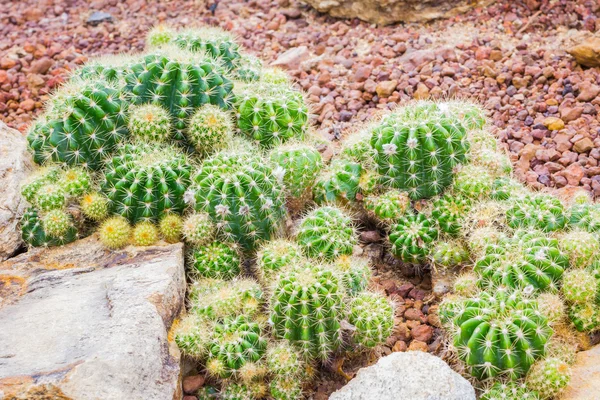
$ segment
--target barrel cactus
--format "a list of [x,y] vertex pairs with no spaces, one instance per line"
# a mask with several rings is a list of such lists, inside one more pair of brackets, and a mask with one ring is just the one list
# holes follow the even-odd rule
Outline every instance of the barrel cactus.
[[490,196],[495,178],[490,174],[486,168],[473,165],[467,165],[462,168],[455,178],[453,189],[458,193],[467,198],[474,199],[484,199]]
[[596,204],[582,203],[576,203],[569,208],[569,224],[587,231],[591,233],[595,233],[600,232],[600,205]]
[[169,243],[176,243],[180,241],[182,237],[183,221],[180,215],[174,214],[167,214],[162,217],[159,223],[159,229],[161,234],[165,240]]
[[320,153],[314,147],[304,144],[299,144],[294,143],[276,147],[270,154],[270,158],[271,162],[280,168],[283,174],[283,182],[288,193],[288,197],[292,199],[303,197],[313,186],[322,167],[322,161]]
[[126,246],[130,242],[132,229],[128,220],[121,216],[117,216],[106,219],[101,225],[98,230],[101,243],[110,249],[119,249]]
[[299,378],[305,374],[307,365],[298,352],[288,341],[281,341],[271,345],[267,349],[265,358],[267,367],[270,373],[276,376],[289,376],[295,378]]
[[479,278],[477,275],[471,272],[467,272],[458,276],[454,282],[453,286],[453,290],[457,295],[462,296],[472,296],[476,294],[479,289],[477,285]]
[[363,203],[365,208],[378,220],[388,225],[396,221],[406,213],[410,206],[410,202],[408,194],[399,190],[391,189],[380,195],[372,195],[365,198]]
[[238,64],[234,70],[233,75],[236,79],[246,83],[250,82],[254,82],[260,79],[262,72],[263,65],[261,60],[254,56],[247,54],[242,54]]
[[364,290],[370,282],[372,275],[369,259],[365,257],[343,255],[336,259],[332,266],[337,273],[347,292],[351,296],[353,296]]
[[239,315],[244,315],[251,317],[257,314],[261,308],[263,300],[263,293],[259,284],[251,279],[234,279],[229,281],[206,278],[193,282],[189,289],[190,307],[188,312],[216,321],[221,321],[227,318],[233,318]]
[[437,239],[439,233],[434,221],[428,218],[422,212],[417,214],[408,214],[400,218],[395,225],[392,225],[390,229],[389,238],[392,253],[403,261],[410,263],[423,263],[430,252],[433,241]]
[[302,382],[292,377],[280,376],[282,377],[277,377],[270,382],[270,394],[274,400],[293,400],[303,398],[302,392],[303,392],[302,386]]
[[500,201],[507,200],[512,197],[517,198],[525,194],[526,188],[519,182],[513,179],[505,177],[499,177],[494,180],[490,194],[491,199]]
[[445,195],[433,201],[432,217],[437,223],[441,231],[452,236],[457,236],[461,231],[463,225],[463,221],[471,207],[471,200],[462,196],[450,195]]
[[[34,247],[50,247],[63,245],[74,241],[78,238],[78,234],[77,230],[74,226],[71,219],[68,215],[64,215],[64,211],[60,210],[56,210],[58,220],[55,222],[53,217],[54,211],[49,212],[50,216],[46,215],[44,219],[46,219],[46,224],[44,224],[37,210],[31,207],[25,210],[20,222],[22,240],[29,246]],[[47,231],[48,227],[46,226],[49,222],[52,225],[49,232]]]
[[359,192],[359,184],[362,172],[362,168],[360,164],[345,160],[335,160],[328,169],[317,181],[314,188],[314,199],[317,204],[337,203],[342,204],[355,201],[356,197]]
[[67,193],[60,184],[56,183],[50,183],[46,184],[39,189],[36,196],[34,204],[42,211],[48,211],[56,209],[61,209],[66,205],[67,199]]
[[175,341],[181,351],[188,356],[198,359],[205,359],[214,333],[214,323],[206,317],[191,313],[184,316],[175,326],[173,332]]
[[364,292],[356,296],[351,302],[349,306],[348,317],[348,322],[356,328],[353,335],[353,339],[359,344],[367,348],[373,348],[384,343],[391,334],[394,326],[394,310],[388,299],[384,296],[376,293]]
[[283,239],[276,239],[268,242],[258,251],[256,261],[256,274],[259,280],[264,283],[271,283],[283,272],[303,259],[301,248],[296,243]]
[[544,399],[555,398],[566,386],[569,382],[571,377],[571,369],[566,362],[557,358],[548,358],[539,361],[534,364],[529,372],[525,381],[526,386],[531,390],[538,393]]
[[559,244],[562,250],[569,256],[572,266],[577,267],[586,267],[592,264],[600,252],[600,243],[595,235],[585,231],[577,229],[559,236]]
[[512,382],[505,383],[497,382],[490,388],[484,392],[480,400],[507,400],[512,399],[535,400],[542,400],[537,393],[528,389],[525,385]]
[[231,139],[233,131],[233,125],[230,116],[228,112],[215,105],[208,104],[199,108],[193,115],[190,120],[186,133],[188,140],[199,154],[205,156],[223,149]]
[[163,45],[167,44],[171,42],[175,36],[175,31],[168,26],[164,24],[159,24],[150,29],[146,37],[146,41],[149,46],[154,47]]
[[128,126],[130,132],[134,137],[151,142],[166,142],[170,138],[171,128],[170,115],[163,107],[153,104],[144,104],[137,106],[130,107],[129,121]]
[[192,261],[193,271],[203,277],[228,280],[233,278],[239,275],[241,271],[241,263],[239,255],[233,247],[224,243],[214,242],[205,246],[199,246],[194,248],[192,255]]
[[159,231],[157,227],[151,222],[146,221],[142,221],[135,225],[132,232],[132,240],[134,245],[139,246],[149,246],[154,244],[158,241],[159,237]]
[[506,215],[508,225],[512,228],[529,228],[538,229],[547,232],[563,229],[567,221],[564,208],[560,201],[553,196],[546,194],[539,194],[537,195],[530,195],[516,201],[511,208],[507,210]]
[[89,191],[92,183],[92,179],[89,172],[82,168],[75,167],[64,170],[60,177],[58,179],[59,184],[63,189],[68,197],[78,197]]
[[431,251],[431,257],[435,265],[441,266],[447,268],[453,268],[461,265],[469,261],[469,253],[463,244],[457,241],[439,241]]
[[439,194],[452,183],[454,168],[465,161],[469,147],[463,125],[454,116],[441,111],[438,104],[431,102],[419,102],[397,110],[383,119],[381,123],[373,130],[370,143],[375,152],[375,159],[379,171],[389,186],[407,191],[413,199],[429,198]]
[[208,214],[204,212],[197,212],[188,215],[183,222],[181,228],[181,233],[185,241],[195,246],[203,246],[208,244],[216,237],[216,228]]

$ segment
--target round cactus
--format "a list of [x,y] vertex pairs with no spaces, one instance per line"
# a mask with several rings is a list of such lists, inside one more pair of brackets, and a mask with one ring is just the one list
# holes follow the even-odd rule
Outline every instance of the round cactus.
[[485,129],[476,129],[474,130],[468,130],[468,138],[471,145],[471,151],[476,152],[484,150],[498,151],[498,140],[492,133]]
[[159,223],[159,228],[160,232],[165,240],[169,243],[176,243],[182,240],[183,221],[182,217],[176,214],[168,214],[163,216]]
[[151,104],[142,104],[144,105],[134,106],[130,108],[128,127],[131,134],[136,138],[151,142],[165,142],[169,140],[171,133],[171,127],[170,116],[167,110],[159,105]]
[[494,180],[490,194],[490,198],[494,200],[502,201],[507,200],[512,197],[518,197],[526,191],[525,187],[519,182],[513,179],[504,177],[501,177]]
[[396,221],[406,213],[410,206],[410,200],[408,195],[400,190],[392,189],[380,195],[367,196],[364,200],[364,207],[377,219],[386,224],[390,224]]
[[536,359],[544,354],[545,345],[552,333],[544,316],[538,311],[536,301],[523,297],[519,291],[510,292],[497,290],[492,293],[482,292],[476,297],[464,301],[462,305],[456,308],[452,319],[455,328],[454,345],[459,351],[459,355],[469,368],[471,374],[479,379],[483,379],[505,374],[514,379],[524,375],[529,369]]
[[149,46],[154,47],[164,45],[169,43],[174,39],[175,33],[172,29],[162,23],[153,27],[148,33],[146,37],[146,41]]
[[35,204],[37,195],[40,189],[47,184],[57,183],[57,182],[61,175],[61,169],[55,166],[44,167],[37,170],[29,177],[27,178],[26,182],[21,185],[21,194],[25,200],[32,204]]
[[372,272],[368,258],[362,257],[343,255],[338,258],[333,265],[333,268],[338,272],[342,282],[349,295],[353,296],[364,290],[367,286],[372,276]]
[[262,61],[258,58],[254,56],[246,54],[242,54],[238,64],[234,70],[233,74],[235,78],[243,82],[253,82],[259,80],[261,76],[263,66]]
[[433,221],[429,219],[422,213],[416,214],[408,214],[400,218],[397,223],[390,228],[389,239],[392,253],[403,261],[410,263],[422,263],[430,252],[432,243],[438,236],[438,231]]
[[577,227],[592,233],[600,232],[600,205],[583,203],[584,204],[574,204],[569,210],[569,222],[572,226]]
[[449,235],[454,236],[458,235],[461,231],[463,221],[471,207],[471,201],[468,199],[461,196],[444,195],[442,198],[436,199],[433,203],[432,216],[435,221],[437,221],[441,231]]
[[215,226],[212,222],[210,217],[207,213],[201,212],[197,212],[187,216],[183,222],[181,229],[181,232],[185,241],[197,246],[202,246],[211,242],[215,236]]
[[34,123],[27,137],[28,143],[34,154],[34,161],[39,164],[52,161],[74,165],[78,165],[96,170],[102,167],[104,161],[128,135],[126,124],[128,103],[126,95],[115,85],[104,82],[87,81],[74,79],[70,83],[61,88],[51,99],[46,113]]
[[220,153],[204,162],[202,166],[193,179],[195,183],[195,207],[197,211],[203,211],[208,213],[217,226],[221,235],[232,241],[238,242],[245,251],[253,250],[260,242],[269,240],[279,225],[280,221],[284,214],[284,193],[282,185],[276,179],[270,167],[259,158],[248,154],[240,154]]
[[67,199],[67,195],[65,191],[61,185],[57,183],[50,183],[40,187],[40,188],[35,199],[35,205],[42,211],[48,211],[56,209],[60,209],[64,207],[66,203]]
[[491,200],[487,200],[473,203],[467,214],[462,222],[463,227],[462,231],[467,234],[479,228],[486,227],[494,227],[502,229],[506,229],[506,212],[510,205],[505,202]]
[[187,29],[176,33],[173,39],[173,43],[182,49],[197,53],[203,53],[207,54],[218,61],[225,69],[230,70],[234,68],[239,64],[241,56],[238,45],[230,33],[219,28],[213,27],[201,27],[203,28]]
[[490,226],[483,226],[485,227],[478,228],[472,231],[469,236],[467,244],[471,253],[474,258],[483,257],[488,246],[503,242],[506,238],[505,234],[494,227]]
[[307,366],[295,348],[285,341],[281,341],[274,345],[268,347],[266,354],[266,364],[269,371],[272,374],[279,377],[291,377],[297,379],[304,375]]
[[490,196],[494,181],[493,176],[483,167],[472,165],[467,165],[462,168],[455,178],[453,187],[456,192],[468,198],[475,199],[484,199]]
[[288,340],[300,348],[303,354],[311,358],[327,359],[331,353],[340,346],[342,337],[341,324],[343,317],[343,297],[341,284],[333,272],[319,266],[311,267],[307,266],[292,269],[282,276],[274,289],[270,302],[271,308],[270,319],[273,325],[273,331],[276,337]]
[[339,209],[330,206],[326,206],[315,209],[301,220],[297,236],[297,241],[305,254],[309,257],[319,258],[331,260],[343,255],[350,255],[353,251],[353,247],[357,242],[356,234],[350,218],[343,212]]
[[52,238],[45,230],[42,222],[39,217],[38,212],[35,208],[28,208],[25,211],[20,221],[21,233],[22,240],[29,246],[34,247],[45,247],[58,246],[73,242],[78,238],[78,233],[76,228],[71,224],[70,228],[60,235]]
[[73,229],[73,224],[71,216],[66,212],[60,209],[56,209],[48,212],[44,215],[42,219],[42,223],[43,229],[48,237],[53,238],[57,238],[64,237],[69,231]]
[[298,399],[303,398],[302,393],[302,382],[290,377],[281,376],[274,379],[270,382],[270,394],[274,400],[294,400]]
[[228,280],[233,278],[239,275],[241,271],[241,263],[240,258],[236,250],[232,247],[226,244],[218,242],[214,242],[205,246],[199,246],[194,248],[192,258],[194,271],[203,277]]
[[471,153],[470,159],[473,164],[481,167],[494,177],[500,177],[509,175],[512,171],[512,165],[509,157],[505,153],[488,149],[482,149],[482,150]]
[[238,115],[238,126],[242,133],[257,142],[263,147],[268,148],[281,144],[292,138],[303,139],[308,125],[308,111],[301,93],[284,84],[272,84],[260,82],[241,90],[237,97],[236,107]]
[[81,168],[71,168],[66,170],[65,170],[59,179],[59,183],[67,195],[68,196],[76,197],[80,196],[89,191],[91,184],[92,179],[88,171]]
[[569,307],[568,315],[575,328],[580,332],[590,332],[598,330],[600,327],[600,314],[597,309],[597,305],[593,304],[574,304]]
[[564,320],[566,314],[565,305],[560,296],[556,294],[552,293],[541,293],[537,298],[538,307],[541,314],[547,318],[549,324],[552,325],[559,323]]
[[547,232],[559,230],[565,227],[566,220],[564,207],[558,199],[550,195],[544,194],[526,196],[522,199],[517,200],[515,204],[506,212],[506,216],[508,224],[512,229],[521,228],[529,228],[538,229]]
[[548,358],[539,361],[534,364],[529,372],[525,381],[526,386],[531,390],[536,392],[540,395],[542,399],[548,399],[555,398],[566,386],[569,382],[571,377],[571,370],[567,363],[557,358]]
[[152,222],[144,221],[137,224],[133,229],[132,237],[134,245],[139,246],[149,246],[154,244],[158,241],[158,237],[159,233],[158,229]]
[[441,193],[452,181],[454,168],[461,163],[465,162],[468,144],[464,127],[454,116],[442,112],[437,104],[432,102],[418,102],[413,105],[402,108],[385,117],[373,131],[370,143],[375,152],[374,156],[379,171],[389,186],[408,191],[412,199],[429,198]]
[[368,292],[363,292],[354,298],[349,305],[348,318],[349,323],[355,326],[353,337],[358,344],[367,348],[373,348],[384,343],[391,334],[394,326],[394,310],[388,299],[379,294]]
[[283,182],[290,198],[297,198],[301,197],[312,188],[322,167],[322,161],[320,153],[313,147],[303,144],[297,144],[293,143],[278,147],[273,150],[270,155],[271,162],[282,169],[283,177]]
[[266,83],[270,84],[283,85],[288,85],[292,82],[290,77],[287,72],[280,68],[275,67],[272,67],[264,69],[260,81]]
[[248,279],[236,279],[228,281],[205,278],[197,281],[192,284],[189,291],[190,295],[190,308],[189,312],[214,320],[219,321],[229,317],[235,317],[242,314],[250,317],[258,313],[261,307],[262,301],[262,291],[259,284],[252,280]]
[[208,353],[208,346],[210,345],[214,332],[214,323],[205,317],[194,314],[188,314],[182,318],[180,322],[176,324],[174,331],[174,340],[183,353],[191,357],[198,359],[204,359]]
[[593,273],[587,270],[579,269],[574,269],[566,272],[563,277],[562,286],[562,292],[566,302],[582,304],[592,303],[596,297],[598,289],[598,284]]
[[342,158],[357,162],[367,169],[375,168],[374,158],[375,152],[370,143],[371,131],[374,127],[367,125],[352,133],[352,132],[345,138],[341,145],[341,150],[340,154]]
[[478,288],[477,284],[478,280],[478,275],[468,272],[458,276],[455,281],[453,285],[453,289],[456,294],[460,296],[473,296],[478,292]]
[[96,222],[101,221],[107,218],[108,214],[108,199],[102,194],[98,192],[90,192],[82,197],[80,203],[81,210],[85,217],[91,220]]
[[176,149],[165,145],[154,147],[147,144],[140,143],[136,145],[125,145],[119,153],[108,162],[101,185],[102,191],[106,194],[110,201],[109,207],[112,212],[120,215],[132,222],[136,222],[145,220],[158,221],[163,215],[171,213],[182,213],[185,207],[184,195],[190,182],[191,167],[185,157]]
[[528,389],[524,384],[518,384],[514,382],[503,383],[497,382],[492,387],[485,391],[480,399],[481,400],[510,400],[514,399],[533,400],[542,400],[537,393]]
[[332,163],[330,167],[317,181],[313,191],[314,199],[317,204],[338,203],[343,204],[355,201],[356,197],[359,192],[359,184],[362,172],[362,168],[360,164],[345,160],[337,160]]
[[431,257],[435,264],[441,266],[448,268],[452,268],[461,265],[469,260],[469,254],[464,245],[456,241],[441,241],[436,244],[431,253]]
[[559,236],[559,244],[561,248],[569,257],[572,266],[577,267],[586,267],[591,264],[600,252],[600,243],[597,238],[593,234],[580,230],[575,230]]
[[189,141],[194,147],[196,151],[205,156],[225,148],[227,144],[231,139],[233,131],[233,125],[229,113],[214,105],[207,104],[199,108],[191,118],[189,124],[187,131],[187,137]]
[[126,246],[130,241],[132,229],[128,221],[124,217],[116,216],[108,219],[103,222],[98,229],[100,240],[102,244],[111,249],[118,249]]
[[221,400],[254,400],[263,399],[267,393],[267,388],[263,382],[237,383],[230,381],[222,389],[217,398]]
[[[487,118],[483,107],[473,102],[462,100],[453,100],[445,102],[438,103],[439,110],[447,115],[447,116],[457,118],[460,122],[468,131],[477,130],[481,130],[487,125]],[[496,141],[494,137],[488,134],[492,138]]]
[[295,243],[282,239],[278,239],[266,243],[257,253],[256,266],[256,274],[259,280],[264,283],[271,282],[277,279],[278,275],[293,265],[296,265],[303,258],[300,247]]

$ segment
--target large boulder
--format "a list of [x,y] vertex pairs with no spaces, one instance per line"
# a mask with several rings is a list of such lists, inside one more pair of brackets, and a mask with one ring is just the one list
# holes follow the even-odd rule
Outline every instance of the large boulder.
[[414,351],[408,352],[397,352],[382,358],[374,365],[360,370],[355,378],[344,387],[331,395],[330,400],[423,400],[476,400],[474,389],[468,381],[450,368],[446,363],[437,357],[424,352]]
[[399,22],[419,22],[442,18],[448,18],[467,11],[473,7],[490,5],[495,0],[302,0],[321,12],[328,13],[332,16],[343,18],[358,18],[368,22],[383,25]]
[[180,399],[180,355],[177,347],[168,337],[169,329],[183,307],[185,291],[184,261],[182,244],[160,245],[143,248],[129,247],[121,251],[108,251],[93,236],[62,247],[47,249],[35,249],[0,263],[0,398],[37,400],[48,399]]
[[578,353],[575,364],[572,368],[572,375],[569,384],[560,398],[562,400],[597,400],[600,395],[600,344],[589,350]]
[[0,262],[5,260],[12,256],[23,244],[18,226],[19,220],[28,204],[20,195],[20,185],[34,169],[34,164],[31,156],[27,150],[27,145],[25,137],[22,133],[9,127],[0,120],[0,182],[3,182],[0,186]]

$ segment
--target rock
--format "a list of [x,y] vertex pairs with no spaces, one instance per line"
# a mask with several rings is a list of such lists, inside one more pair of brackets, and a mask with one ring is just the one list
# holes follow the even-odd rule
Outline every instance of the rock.
[[54,61],[47,57],[45,57],[40,59],[33,62],[32,63],[29,72],[33,74],[46,74],[50,68],[54,65]]
[[580,89],[580,92],[576,99],[579,101],[586,102],[591,101],[597,97],[600,93],[600,86],[589,84],[589,82],[585,82],[585,86],[584,84]]
[[573,150],[577,152],[578,153],[585,153],[589,151],[593,148],[594,148],[594,144],[592,140],[588,137],[586,137],[581,139],[574,143],[573,148]]
[[416,22],[427,21],[440,18],[447,18],[469,10],[474,7],[479,7],[491,4],[494,0],[368,0],[304,0],[320,12],[329,13],[332,17],[345,18],[358,18],[368,22],[383,25],[399,22]]
[[427,353],[429,349],[427,343],[423,342],[419,340],[413,340],[410,344],[408,348],[408,351],[414,351],[423,352]]
[[433,329],[431,326],[423,324],[415,327],[411,330],[412,335],[415,340],[421,341],[427,343],[433,338]]
[[555,117],[549,117],[545,119],[544,118],[543,125],[545,126],[550,130],[559,130],[563,129],[565,125],[564,121],[559,118]]
[[394,91],[399,81],[395,80],[390,80],[392,81],[384,81],[377,84],[376,89],[376,93],[377,93],[379,97],[389,97]]
[[589,350],[577,353],[575,364],[571,368],[572,372],[570,381],[561,396],[561,400],[595,400],[600,392],[600,346],[597,345]]
[[374,365],[359,370],[355,378],[342,388],[331,395],[330,400],[398,400],[402,399],[419,400],[475,400],[475,391],[469,382],[451,369],[446,363],[439,358],[424,352],[395,352],[381,359]]
[[364,243],[374,243],[380,241],[382,238],[380,234],[377,230],[373,230],[369,231],[364,231],[360,233],[360,241]]
[[370,66],[361,66],[355,71],[353,79],[357,82],[363,82],[367,80],[370,76],[372,69]]
[[574,57],[577,62],[582,65],[588,67],[596,67],[600,66],[600,37],[593,36],[589,38],[582,43],[571,48],[567,51],[570,55]]
[[205,379],[204,375],[191,375],[193,376],[188,376],[183,379],[183,389],[185,393],[192,394],[196,392],[204,385]]
[[180,353],[174,342],[168,340],[168,332],[172,323],[184,306],[185,282],[183,244],[159,245],[143,248],[129,247],[120,251],[107,251],[94,235],[66,246],[48,249],[35,249],[0,264],[0,282],[10,282],[8,294],[4,289],[0,311],[0,393],[9,398],[18,393],[28,398],[111,399],[178,399],[182,398],[180,376]]
[[557,173],[567,179],[567,184],[575,186],[579,184],[584,175],[584,171],[582,166],[578,163],[573,163],[563,171]]
[[113,18],[111,14],[105,12],[99,11],[95,11],[91,13],[86,22],[87,24],[92,26],[96,26],[103,22],[113,22]]
[[307,60],[310,56],[307,46],[301,46],[292,48],[281,54],[271,65],[281,67],[289,70],[298,69],[298,68],[302,62]]
[[0,201],[1,205],[0,210],[0,262],[5,260],[12,256],[23,244],[18,224],[21,216],[28,205],[20,193],[20,186],[34,169],[34,164],[30,154],[27,149],[26,139],[19,131],[12,129],[0,121],[0,182]]

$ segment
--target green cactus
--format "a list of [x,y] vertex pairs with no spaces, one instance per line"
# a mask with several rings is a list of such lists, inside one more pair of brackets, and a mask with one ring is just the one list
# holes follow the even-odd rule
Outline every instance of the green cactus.
[[375,125],[372,126],[367,126],[354,133],[349,134],[344,140],[341,145],[341,150],[340,154],[342,158],[361,164],[366,169],[371,169],[375,167],[374,158],[376,154],[375,150],[370,145],[371,132],[375,127]]
[[268,84],[283,85],[289,85],[293,82],[287,72],[280,68],[276,67],[272,67],[263,69],[262,75],[260,81]]
[[51,98],[46,113],[34,123],[26,138],[32,151],[35,163],[42,164],[53,161],[73,165],[78,165],[96,170],[102,167],[104,159],[111,154],[128,135],[127,124],[127,115],[128,99],[126,94],[114,85],[109,83],[75,79],[62,88]]
[[332,266],[338,274],[345,288],[350,296],[353,296],[364,290],[370,282],[372,276],[372,272],[368,258],[355,256],[343,255],[336,259]]
[[176,214],[168,214],[163,216],[159,223],[159,228],[160,232],[165,240],[169,243],[176,243],[182,240],[182,235],[183,225],[184,223],[182,217]]
[[354,298],[349,305],[348,320],[356,329],[353,335],[353,339],[359,344],[367,348],[373,348],[384,343],[391,334],[394,326],[394,310],[388,299],[384,295],[368,292],[363,292]]
[[389,186],[408,191],[412,199],[428,198],[439,194],[452,183],[453,169],[458,165],[466,161],[466,154],[469,148],[464,127],[453,115],[446,115],[435,102],[418,102],[413,105],[402,108],[385,117],[373,131],[370,143],[375,152],[375,159],[379,171]]
[[203,27],[198,29],[188,29],[175,34],[172,42],[180,48],[195,53],[205,53],[217,60],[224,67],[229,70],[233,69],[239,64],[241,56],[238,45],[231,34],[219,28],[211,27]]
[[526,374],[535,360],[544,354],[545,345],[552,333],[552,329],[548,326],[546,318],[538,311],[536,302],[523,296],[517,291],[494,290],[492,293],[482,292],[476,297],[465,300],[462,305],[454,309],[453,323],[454,327],[454,345],[459,351],[459,355],[469,368],[471,374],[480,380],[505,374],[514,379]]
[[160,24],[153,27],[147,34],[146,41],[149,46],[154,47],[161,46],[169,43],[173,40],[175,36],[175,32],[169,27],[163,24]]
[[204,212],[196,212],[187,216],[183,222],[181,229],[181,232],[185,241],[195,246],[203,246],[212,242],[216,234],[216,228],[208,214]]
[[510,175],[512,171],[512,164],[509,157],[505,153],[493,150],[483,149],[476,152],[472,152],[470,158],[472,163],[482,168],[494,177],[504,177]]
[[52,237],[45,232],[42,222],[39,216],[38,211],[34,208],[31,207],[26,209],[20,221],[21,235],[22,239],[28,246],[35,247],[47,247],[58,246],[73,242],[78,238],[78,233],[76,228],[72,226],[65,232],[61,235],[57,237]]
[[597,305],[593,304],[574,304],[569,306],[568,315],[575,328],[580,332],[590,332],[598,330],[600,327],[600,314]]
[[562,290],[563,295],[566,301],[572,303],[583,304],[592,303],[595,299],[598,293],[598,285],[593,272],[582,269],[573,269],[568,271],[563,275]]
[[73,223],[71,215],[64,211],[60,209],[55,209],[45,213],[41,220],[43,229],[46,234],[49,238],[59,238],[63,237],[67,234],[74,229]]
[[322,167],[322,161],[320,153],[314,147],[304,144],[292,143],[277,147],[270,153],[270,158],[271,162],[282,170],[283,176],[283,181],[289,198],[299,198],[305,195],[313,186]]
[[132,222],[136,222],[145,220],[158,221],[163,215],[171,213],[182,213],[185,207],[184,195],[190,183],[191,167],[186,158],[176,149],[165,145],[155,147],[142,143],[133,145],[129,144],[124,146],[118,154],[108,161],[101,184],[102,190],[110,200],[110,211],[125,217]]
[[591,233],[596,233],[600,232],[600,205],[583,203],[584,204],[574,204],[569,210],[569,221],[570,225],[580,228]]
[[485,255],[485,251],[489,245],[494,245],[502,242],[506,239],[506,235],[493,226],[484,226],[476,229],[471,232],[468,238],[467,244],[471,253],[474,258],[478,258]]
[[353,247],[357,242],[356,234],[350,218],[344,212],[337,208],[329,206],[325,206],[313,210],[301,220],[297,236],[297,241],[305,254],[309,257],[331,260],[343,255],[350,255],[353,251]]
[[190,306],[189,312],[200,316],[204,316],[212,320],[219,321],[229,317],[233,318],[239,315],[244,315],[251,317],[259,312],[262,304],[262,291],[259,284],[250,279],[236,279],[228,281],[205,278],[194,281],[189,290]]
[[151,222],[145,221],[140,222],[133,228],[132,235],[133,244],[137,246],[149,246],[154,244],[158,241],[159,235],[159,231],[157,227]]
[[116,216],[105,220],[98,229],[100,240],[102,244],[110,249],[119,249],[126,246],[129,242],[131,238],[131,234],[132,230],[128,220],[121,216]]
[[163,143],[168,141],[171,135],[171,124],[169,112],[160,105],[150,104],[144,104],[136,106],[130,107],[128,127],[130,132],[134,137],[145,141],[152,142]]
[[530,195],[516,201],[511,208],[507,210],[506,215],[508,225],[513,229],[520,228],[529,228],[538,229],[547,232],[563,229],[567,221],[564,208],[560,201],[556,198],[547,194],[539,194],[537,195]]
[[461,231],[464,219],[471,208],[471,200],[462,196],[445,195],[433,201],[432,217],[437,223],[441,231],[451,236],[457,236]]
[[194,248],[192,255],[192,259],[194,271],[203,277],[218,279],[229,280],[239,275],[241,271],[241,261],[238,253],[232,246],[218,242],[214,242],[204,246],[199,246]]
[[541,314],[547,318],[549,325],[557,324],[564,320],[566,316],[566,312],[565,305],[563,301],[559,295],[554,293],[541,293],[537,298],[538,307]]
[[507,210],[510,206],[510,203],[506,202],[491,200],[483,200],[485,201],[474,202],[462,222],[462,233],[467,235],[477,229],[485,227],[492,227],[503,230],[506,230],[506,214]]
[[486,168],[473,165],[465,165],[455,177],[453,188],[456,192],[470,199],[484,199],[489,197],[491,193],[494,181],[493,177]]
[[364,199],[363,205],[373,216],[373,217],[387,225],[392,224],[405,214],[410,207],[410,200],[408,194],[399,190],[391,189],[380,195],[375,195],[369,196]]
[[81,199],[80,204],[81,210],[84,216],[90,220],[98,222],[103,220],[107,218],[109,212],[108,210],[109,202],[107,198],[104,194],[97,192],[91,192],[84,195]]
[[499,177],[494,180],[490,194],[490,198],[494,200],[502,201],[507,200],[512,197],[519,197],[526,193],[526,188],[519,182],[513,179],[504,177]]
[[462,274],[458,276],[454,282],[453,286],[453,290],[457,295],[462,296],[469,297],[474,295],[477,293],[478,289],[477,283],[479,278],[476,274],[469,272]]
[[574,230],[560,236],[558,240],[561,248],[569,257],[572,266],[577,267],[586,267],[591,264],[597,257],[600,252],[600,243],[595,235],[581,230]]
[[257,142],[263,147],[270,148],[283,143],[292,138],[302,140],[308,125],[308,110],[301,93],[284,84],[272,84],[259,82],[242,89],[237,96],[236,108],[238,115],[238,126],[242,133]]
[[239,383],[229,382],[225,384],[217,398],[221,400],[256,400],[264,398],[267,392],[267,389],[263,382]]
[[542,399],[553,399],[566,387],[570,380],[571,376],[571,369],[567,363],[557,358],[548,358],[539,361],[534,364],[529,372],[525,381],[526,386],[531,390],[538,393]]
[[174,340],[183,353],[191,357],[198,359],[205,359],[208,353],[208,348],[214,334],[214,322],[205,317],[195,314],[187,314],[175,325],[174,332]]
[[88,171],[81,168],[69,168],[62,173],[59,179],[59,184],[61,185],[67,196],[78,197],[89,191],[92,181],[92,179]]
[[437,239],[439,233],[434,222],[422,213],[416,214],[408,214],[400,218],[395,225],[391,226],[389,236],[389,240],[391,244],[391,252],[403,261],[409,263],[423,263],[430,252],[433,241]]
[[61,169],[56,166],[46,166],[34,171],[21,186],[21,194],[25,200],[32,204],[34,204],[40,188],[48,184],[56,183],[60,177],[61,173]]
[[354,202],[359,191],[359,184],[362,172],[362,168],[360,164],[345,160],[334,160],[328,169],[317,181],[313,191],[314,199],[317,204],[329,204],[334,203],[345,204],[348,202]]
[[449,117],[457,118],[467,131],[484,129],[488,121],[483,107],[471,101],[457,100],[452,100],[446,102],[438,103],[438,109]]
[[61,209],[66,205],[67,199],[67,194],[63,188],[63,186],[57,183],[50,183],[46,184],[39,188],[37,195],[35,199],[35,205],[42,211],[48,211],[56,209]]
[[435,264],[447,268],[453,268],[461,265],[469,261],[469,253],[463,244],[457,241],[440,241],[432,248],[431,257]]
[[341,327],[344,311],[342,287],[341,283],[332,271],[318,266],[298,267],[290,270],[281,277],[273,291],[270,301],[271,310],[270,318],[275,336],[281,339],[286,339],[299,348],[305,356],[324,360],[341,345],[342,334]]
[[204,156],[209,155],[224,148],[231,140],[233,132],[233,125],[229,113],[217,106],[208,104],[201,107],[195,112],[191,118],[186,132],[188,141],[192,144],[197,152]]
[[473,130],[468,130],[468,139],[471,145],[471,152],[477,152],[485,150],[496,151],[498,150],[498,141],[496,137],[488,130],[484,129],[477,129]]
[[293,265],[296,265],[303,258],[301,249],[296,243],[283,239],[277,239],[266,243],[257,253],[256,266],[256,275],[260,282],[267,283],[275,282],[279,275]]
[[250,82],[254,82],[260,79],[262,72],[262,61],[258,58],[254,56],[246,54],[242,54],[238,64],[234,70],[233,75],[236,79],[246,83]]
[[282,377],[277,377],[270,382],[270,394],[274,400],[294,400],[303,398],[302,392],[303,392],[302,386],[302,382],[292,377],[280,376]]
[[542,400],[536,392],[530,390],[523,384],[519,384],[515,382],[509,382],[505,383],[497,382],[483,394],[480,400],[516,400],[520,399],[525,400]]
[[267,241],[276,230],[284,214],[284,193],[282,185],[277,181],[270,166],[265,163],[258,157],[247,154],[220,153],[205,161],[193,179],[195,183],[195,207],[197,211],[203,211],[208,213],[219,229],[220,234],[228,239],[239,243],[244,251],[251,251],[262,241]]
[[278,377],[291,377],[295,379],[301,378],[306,373],[307,365],[295,348],[288,341],[281,341],[268,347],[265,358],[266,360],[266,365],[270,373]]

